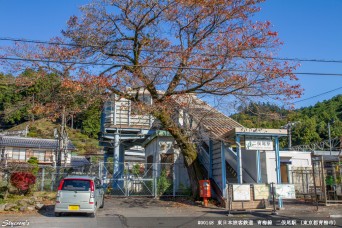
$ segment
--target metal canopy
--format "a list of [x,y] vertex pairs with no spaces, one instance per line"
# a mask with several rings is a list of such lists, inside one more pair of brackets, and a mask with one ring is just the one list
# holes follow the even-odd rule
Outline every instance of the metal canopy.
[[285,129],[273,129],[255,128],[248,128],[238,127],[233,129],[229,132],[226,134],[233,135],[241,135],[256,136],[261,137],[259,136],[270,137],[280,137],[287,136],[287,130]]
[[[236,127],[230,131],[226,134],[224,136],[225,141],[237,145],[237,165],[236,169],[238,178],[238,183],[241,184],[243,183],[242,168],[241,144],[240,141],[242,137],[249,139],[254,139],[258,140],[268,138],[273,141],[274,138],[275,143],[274,147],[276,164],[277,184],[281,184],[280,160],[279,145],[279,137],[287,136],[287,129],[272,129],[252,128]],[[261,175],[260,154],[260,150],[257,150],[257,182],[261,184]],[[279,199],[279,207],[282,208],[282,201],[283,200]]]

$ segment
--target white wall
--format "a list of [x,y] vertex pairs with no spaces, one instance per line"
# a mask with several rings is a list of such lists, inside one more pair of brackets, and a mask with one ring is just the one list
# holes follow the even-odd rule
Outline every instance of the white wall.
[[[147,159],[148,156],[152,155],[153,157],[153,162],[156,163],[160,163],[161,161],[161,154],[169,154],[173,153],[174,155],[174,161],[175,167],[174,171],[175,183],[175,188],[178,189],[181,184],[186,187],[189,186],[189,180],[187,170],[184,164],[183,156],[182,155],[179,150],[174,148],[174,141],[173,137],[163,136],[158,136],[160,137],[156,137],[150,142],[145,146],[145,158]],[[155,175],[158,176],[160,175],[160,166],[156,165],[154,169],[155,171]]]
[[[288,160],[292,163],[290,167],[294,168],[295,167],[311,167],[311,153],[309,152],[288,151],[287,151],[280,151],[280,157],[282,161],[282,158]],[[267,173],[267,183],[271,183],[272,182],[276,183],[277,182],[276,173],[276,169],[275,152],[273,151],[267,151],[263,153],[265,153],[266,159],[265,158]],[[262,182],[265,182],[264,178]]]
[[[263,183],[269,183],[273,182],[276,183],[276,172],[275,151],[261,151],[260,154],[261,177]],[[286,151],[280,151],[280,160],[283,161],[285,160],[293,163],[289,166],[291,169],[295,167],[311,167],[311,152]],[[242,165],[244,169],[248,171],[249,175],[257,182],[257,151],[242,150]]]

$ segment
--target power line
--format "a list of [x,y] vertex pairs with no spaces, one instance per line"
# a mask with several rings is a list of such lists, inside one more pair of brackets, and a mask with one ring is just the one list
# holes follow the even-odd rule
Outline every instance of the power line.
[[342,89],[342,87],[338,87],[338,88],[328,91],[315,95],[308,98],[293,102],[293,104],[297,103],[311,99],[324,95],[338,90]]
[[[275,57],[274,57],[252,56],[231,56],[236,58],[255,59],[260,59],[273,60],[286,61],[307,62],[311,62],[332,63],[342,63],[342,60],[317,59],[309,59],[297,58]],[[63,46],[84,47],[92,47],[94,48],[99,47],[103,47],[100,45],[83,45],[68,43],[64,43],[45,41],[36,40],[24,39],[16,38],[0,37],[0,41],[11,41],[15,42],[32,43],[38,44],[59,45]],[[177,54],[181,54],[184,53],[180,51],[166,50],[154,50],[142,49],[140,51],[145,52],[166,53]],[[223,55],[213,54],[209,53],[198,53],[199,55],[210,56],[225,56]],[[115,49],[120,50],[126,51],[130,51],[133,49],[118,47],[114,47]]]
[[[178,69],[189,70],[206,71],[210,71],[233,72],[256,73],[268,73],[270,74],[275,73],[279,74],[279,72],[271,71],[264,71],[248,70],[232,69],[228,69],[222,68],[224,69],[211,68],[189,67],[167,66],[142,65],[138,65],[118,64],[103,63],[89,62],[65,61],[50,60],[40,59],[20,58],[8,57],[0,57],[0,59],[4,60],[15,61],[38,62],[51,63],[70,64],[81,65],[106,66],[127,67],[155,68],[160,69]],[[303,75],[324,76],[342,76],[342,73],[330,73],[310,72],[292,72],[292,74],[299,75]]]

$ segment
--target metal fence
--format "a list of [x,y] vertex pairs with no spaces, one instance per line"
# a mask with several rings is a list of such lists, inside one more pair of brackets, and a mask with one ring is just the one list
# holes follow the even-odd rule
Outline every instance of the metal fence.
[[[56,191],[59,183],[61,179],[69,175],[87,175],[96,176],[100,178],[107,194],[119,196],[178,196],[191,195],[191,190],[188,178],[187,170],[184,164],[175,163],[138,163],[134,162],[124,163],[102,163],[104,162],[82,167],[65,167],[39,166],[35,173],[36,181],[33,187],[32,185],[31,191]],[[34,166],[26,164],[13,164],[0,168],[0,187],[6,187],[14,190],[10,183],[10,178],[13,172],[34,172]]]
[[13,173],[20,172],[28,172],[33,173],[36,177],[35,185],[31,187],[31,191],[56,191],[59,183],[61,179],[69,175],[86,175],[99,176],[99,166],[98,164],[82,167],[56,167],[45,165],[39,165],[38,168],[34,166],[27,164],[8,164],[0,168],[0,188],[3,189],[7,188],[10,189],[14,189],[10,182],[10,178]]
[[191,189],[189,185],[188,177],[186,169],[183,164],[163,163],[144,163],[130,162],[128,163],[100,163],[100,175],[106,189],[107,194],[110,194],[120,196],[175,196],[182,196],[191,194]]
[[333,203],[342,203],[342,185],[341,181],[342,177],[341,172],[342,165],[338,162],[331,162],[323,161],[322,157],[318,157],[312,160],[312,167],[300,168],[295,169],[290,171],[291,175],[291,181],[295,186],[296,191],[296,195],[305,199],[309,199],[313,201],[317,201],[322,202],[326,204]]

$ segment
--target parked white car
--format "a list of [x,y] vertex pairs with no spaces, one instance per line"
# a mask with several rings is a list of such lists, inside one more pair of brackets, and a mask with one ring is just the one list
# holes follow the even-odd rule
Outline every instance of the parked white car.
[[88,176],[69,176],[63,179],[62,179],[59,185],[57,195],[55,207],[55,216],[59,216],[63,213],[72,213],[76,212],[87,213],[91,216],[94,217],[98,208],[103,208],[104,204],[104,190],[102,186],[99,178]]

